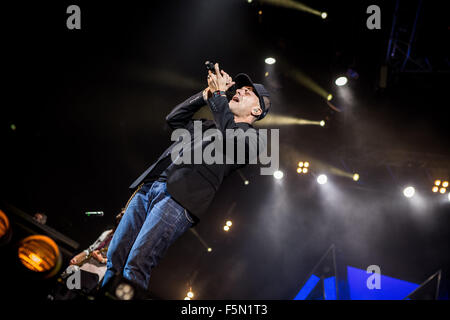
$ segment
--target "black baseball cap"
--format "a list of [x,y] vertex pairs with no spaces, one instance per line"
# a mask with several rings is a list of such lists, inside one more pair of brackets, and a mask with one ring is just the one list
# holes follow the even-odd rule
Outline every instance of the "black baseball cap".
[[244,86],[248,86],[252,87],[254,92],[259,99],[260,105],[262,111],[261,115],[256,119],[259,120],[263,119],[267,114],[271,106],[270,94],[262,84],[253,83],[249,76],[243,73],[238,73],[233,79],[236,89],[238,89]]

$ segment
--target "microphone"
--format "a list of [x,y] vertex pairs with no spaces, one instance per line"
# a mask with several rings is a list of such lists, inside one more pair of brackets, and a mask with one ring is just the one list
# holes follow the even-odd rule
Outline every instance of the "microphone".
[[85,213],[88,217],[91,216],[103,216],[104,214],[104,212],[102,211],[91,211],[89,212],[85,212]]
[[[225,91],[228,102],[231,101],[232,97],[236,94],[236,89],[235,85],[233,85],[227,90]],[[209,70],[214,73],[215,73],[215,70],[214,63],[210,61],[206,61],[205,64],[208,73]]]

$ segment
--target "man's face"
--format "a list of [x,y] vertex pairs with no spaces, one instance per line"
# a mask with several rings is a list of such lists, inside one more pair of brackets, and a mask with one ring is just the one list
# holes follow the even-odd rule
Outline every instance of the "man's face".
[[259,99],[253,91],[253,88],[249,86],[244,86],[241,88],[236,90],[236,94],[233,97],[229,104],[230,109],[234,115],[241,117],[246,117],[252,114],[252,112],[255,113],[253,109],[257,109],[260,111]]

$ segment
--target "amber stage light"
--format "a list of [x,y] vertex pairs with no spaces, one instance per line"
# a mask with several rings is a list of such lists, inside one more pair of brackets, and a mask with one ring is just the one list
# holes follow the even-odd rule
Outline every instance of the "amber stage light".
[[57,273],[61,265],[61,255],[57,244],[49,237],[42,235],[33,235],[28,237],[27,237],[20,242],[18,250],[18,257],[22,264],[28,269],[34,272],[43,273],[48,273],[47,278]]

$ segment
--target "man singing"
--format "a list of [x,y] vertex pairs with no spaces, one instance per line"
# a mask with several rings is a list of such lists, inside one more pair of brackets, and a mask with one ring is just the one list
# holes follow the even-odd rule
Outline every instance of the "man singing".
[[[116,274],[121,275],[147,291],[152,268],[156,266],[170,245],[187,230],[198,222],[207,209],[225,176],[246,164],[224,162],[211,164],[201,163],[177,163],[170,154],[183,142],[176,141],[129,187],[136,190],[129,201],[122,219],[115,232],[107,253],[107,269],[103,282],[103,287]],[[252,124],[266,115],[270,107],[269,94],[263,85],[253,83],[246,74],[238,74],[234,80],[215,63],[215,70],[208,73],[207,88],[175,107],[166,118],[168,125],[174,130],[183,128],[191,133],[191,139],[188,144],[195,152],[196,148],[205,149],[214,139],[197,141],[193,133],[195,125],[192,119],[194,113],[207,103],[212,112],[214,120],[203,120],[201,124],[202,130],[215,129],[223,133],[230,129],[246,132],[253,129]],[[225,92],[234,84],[237,92],[229,102]],[[253,143],[244,138],[246,147]],[[239,135],[233,139],[234,145],[238,143]],[[248,152],[246,152],[245,161],[249,161]]]

